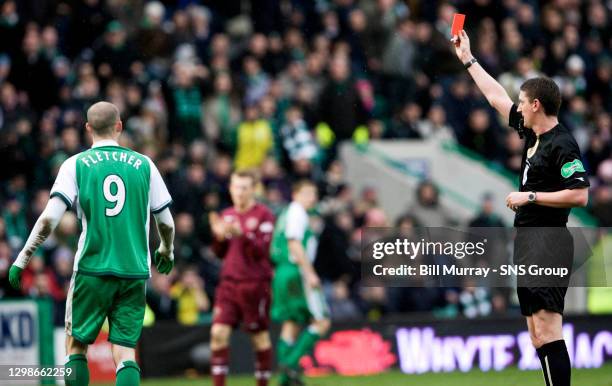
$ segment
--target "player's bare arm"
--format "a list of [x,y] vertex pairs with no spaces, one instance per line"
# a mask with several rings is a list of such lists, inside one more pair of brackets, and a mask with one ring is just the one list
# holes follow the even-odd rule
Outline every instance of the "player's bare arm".
[[174,222],[170,210],[167,208],[161,212],[154,215],[160,240],[160,245],[156,252],[155,263],[159,272],[166,274],[170,272],[173,266],[174,257],[173,252],[173,244],[175,229]]
[[67,205],[59,197],[53,197],[48,202],[44,210],[39,217],[36,222],[23,248],[19,254],[16,260],[10,268],[9,277],[9,281],[14,288],[20,288],[21,274],[40,245],[45,241],[55,228],[67,209]]
[[189,276],[187,280],[185,280],[185,284],[187,288],[191,289],[193,294],[195,303],[198,309],[203,312],[210,310],[210,300],[206,294],[204,290],[204,283],[202,279],[198,276],[194,275],[195,276]]
[[296,264],[300,267],[302,272],[306,279],[307,284],[312,288],[320,287],[320,280],[307,256],[303,246],[302,245],[300,240],[295,240],[293,239],[288,241],[289,252],[294,259]]
[[[491,76],[486,72],[478,62],[474,62],[468,66],[468,71],[478,87],[492,107],[496,109],[501,114],[506,122],[508,119],[513,102],[503,87]],[[455,53],[464,65],[468,65],[474,58],[471,52],[470,41],[466,32],[461,30],[460,35],[453,37],[452,41],[455,45]]]

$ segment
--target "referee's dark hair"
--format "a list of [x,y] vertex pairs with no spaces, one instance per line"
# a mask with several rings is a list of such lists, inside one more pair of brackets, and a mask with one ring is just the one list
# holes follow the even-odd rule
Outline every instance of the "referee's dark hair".
[[561,94],[559,88],[553,80],[547,77],[537,77],[525,81],[520,88],[520,90],[525,92],[530,101],[538,99],[544,111],[547,116],[558,116],[561,103]]

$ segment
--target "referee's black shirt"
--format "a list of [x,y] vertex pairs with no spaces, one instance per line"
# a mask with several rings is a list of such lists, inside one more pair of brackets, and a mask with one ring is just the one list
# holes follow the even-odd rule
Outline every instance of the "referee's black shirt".
[[[582,163],[579,148],[571,133],[565,126],[558,124],[552,129],[538,137],[533,131],[522,127],[523,121],[522,115],[517,111],[517,106],[513,104],[509,117],[509,125],[519,131],[523,130],[526,138],[522,159],[519,191],[524,192],[553,192],[568,189],[573,189],[589,187],[588,177]],[[534,226],[561,227],[566,225],[571,208],[557,208],[547,207],[535,204],[528,204],[519,208],[515,216],[514,227]],[[530,148],[535,147],[537,142],[537,147],[534,153]]]

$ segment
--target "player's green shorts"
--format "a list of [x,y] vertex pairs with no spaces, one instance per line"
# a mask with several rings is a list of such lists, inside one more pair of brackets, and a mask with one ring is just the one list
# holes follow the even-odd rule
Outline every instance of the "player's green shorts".
[[293,321],[303,325],[309,323],[312,319],[317,320],[325,319],[329,317],[329,309],[321,288],[311,289],[304,285],[301,273],[298,266],[291,264],[283,264],[276,267],[272,283],[272,304],[271,313],[272,319],[278,322],[289,321]]
[[135,347],[141,334],[145,310],[145,279],[125,279],[112,276],[90,276],[75,272],[72,278],[66,304],[66,333],[82,343],[91,344],[95,341],[106,318],[108,318],[109,326],[109,342],[127,347]]

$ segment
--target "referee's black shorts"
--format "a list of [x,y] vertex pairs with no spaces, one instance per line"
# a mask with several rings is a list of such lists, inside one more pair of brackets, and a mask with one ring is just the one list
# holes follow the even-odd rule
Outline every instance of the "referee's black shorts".
[[570,274],[563,277],[553,275],[539,274],[533,275],[529,274],[517,276],[517,292],[522,315],[530,316],[542,309],[562,314],[564,309],[564,300],[570,280],[574,248],[572,234],[564,227],[518,227],[515,240],[514,255],[514,265],[523,265],[526,269],[530,267],[558,269],[566,268]]

